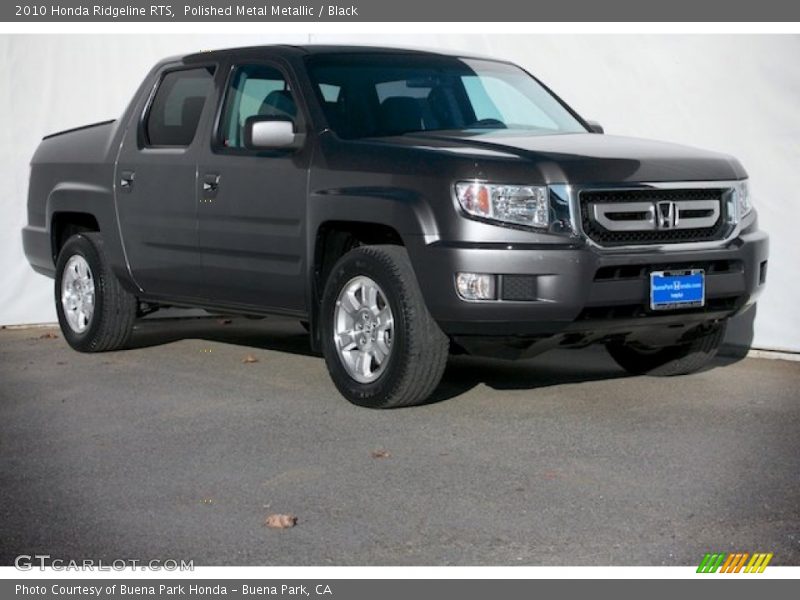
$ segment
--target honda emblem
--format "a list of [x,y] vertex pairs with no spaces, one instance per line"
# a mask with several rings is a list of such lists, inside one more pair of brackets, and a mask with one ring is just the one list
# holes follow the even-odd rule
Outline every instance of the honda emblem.
[[663,201],[655,203],[657,228],[660,229],[673,229],[677,224],[677,209],[675,203],[670,201]]

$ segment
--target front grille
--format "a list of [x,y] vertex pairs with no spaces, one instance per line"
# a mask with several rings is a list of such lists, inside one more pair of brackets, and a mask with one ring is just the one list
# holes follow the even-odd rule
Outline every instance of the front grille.
[[713,261],[704,261],[669,263],[656,263],[621,265],[615,265],[600,267],[596,272],[594,280],[599,281],[627,280],[636,279],[646,279],[652,271],[686,271],[696,269],[703,270],[706,275],[712,275],[736,273],[741,273],[744,269],[743,261],[733,260],[715,260]]
[[701,307],[691,307],[655,314],[642,304],[596,306],[584,308],[575,321],[594,321],[627,320],[652,317],[653,316],[667,316],[677,314],[699,314],[734,310],[739,303],[740,299],[737,295],[707,299],[705,305]]
[[[724,196],[727,190],[723,188],[689,188],[681,189],[584,190],[578,193],[583,231],[588,237],[601,246],[639,245],[713,241],[723,239],[729,234],[729,221]],[[709,200],[718,203],[719,215],[713,225],[686,229],[673,227],[664,228],[646,223],[647,212],[643,209],[650,207],[656,212],[657,203],[701,203]],[[611,219],[620,225],[607,221],[608,226],[616,230],[605,227],[594,218],[594,205],[617,204],[633,204],[632,210],[626,212],[617,208]],[[707,210],[698,210],[689,205],[680,213],[687,223],[691,218],[702,218],[711,212]]]

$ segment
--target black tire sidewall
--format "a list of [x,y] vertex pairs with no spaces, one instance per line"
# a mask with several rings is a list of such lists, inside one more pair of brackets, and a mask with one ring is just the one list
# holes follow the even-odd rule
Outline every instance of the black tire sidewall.
[[[70,346],[79,351],[91,351],[93,342],[97,337],[101,324],[105,301],[105,273],[100,256],[92,241],[80,233],[69,238],[60,251],[56,264],[55,293],[56,310],[62,334]],[[93,277],[95,292],[95,305],[91,321],[86,330],[80,333],[74,331],[68,324],[63,308],[61,298],[61,292],[64,270],[69,259],[76,255],[82,256],[88,264]]]
[[[352,251],[341,258],[334,267],[327,280],[321,304],[321,340],[323,353],[331,377],[339,391],[349,400],[355,404],[366,407],[379,408],[383,406],[383,400],[402,378],[406,365],[404,360],[407,350],[408,335],[406,309],[406,293],[403,284],[387,267],[382,260],[359,250]],[[360,275],[364,275],[374,280],[383,291],[392,312],[394,323],[392,349],[386,367],[377,380],[369,383],[360,383],[351,378],[343,365],[333,338],[335,309],[338,296],[343,287],[351,280]]]
[[671,376],[688,374],[702,369],[716,354],[724,338],[727,323],[723,322],[713,329],[689,342],[661,348],[655,351],[642,351],[631,345],[619,344],[607,345],[609,353],[619,365],[632,374],[639,375]]

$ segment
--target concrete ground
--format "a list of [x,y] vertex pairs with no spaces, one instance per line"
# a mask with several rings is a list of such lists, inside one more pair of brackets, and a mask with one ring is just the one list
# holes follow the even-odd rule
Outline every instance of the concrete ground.
[[[321,359],[311,355],[301,327],[284,320],[209,319],[142,322],[135,337],[139,349],[100,355],[73,353],[55,329],[0,330],[0,564],[10,564],[18,554],[47,554],[64,559],[192,559],[196,565],[456,564],[693,565],[708,551],[774,552],[773,564],[800,564],[800,363],[769,360],[718,360],[713,370],[672,380],[626,376],[601,349],[551,352],[533,360],[515,363],[452,357],[434,404],[410,409],[377,411],[354,407],[337,394]],[[299,517],[295,528],[276,531],[262,525],[269,513],[291,513]]]

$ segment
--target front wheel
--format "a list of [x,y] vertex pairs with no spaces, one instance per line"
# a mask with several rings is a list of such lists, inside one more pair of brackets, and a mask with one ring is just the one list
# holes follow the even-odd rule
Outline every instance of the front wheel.
[[323,352],[329,372],[338,390],[353,404],[374,408],[391,408],[424,403],[437,386],[445,369],[450,342],[428,312],[405,249],[397,245],[360,246],[345,254],[334,266],[326,283],[321,304],[321,328]]
[[137,299],[123,288],[111,270],[104,248],[102,236],[94,231],[74,235],[68,239],[60,251],[56,266],[55,299],[59,323],[65,339],[73,349],[83,352],[96,352],[122,349],[128,344],[136,317]]
[[714,326],[711,330],[697,336],[693,340],[672,346],[653,348],[641,345],[614,343],[606,345],[609,353],[616,362],[627,371],[635,375],[672,376],[693,373],[703,368],[713,359],[722,343],[726,329],[726,322]]

